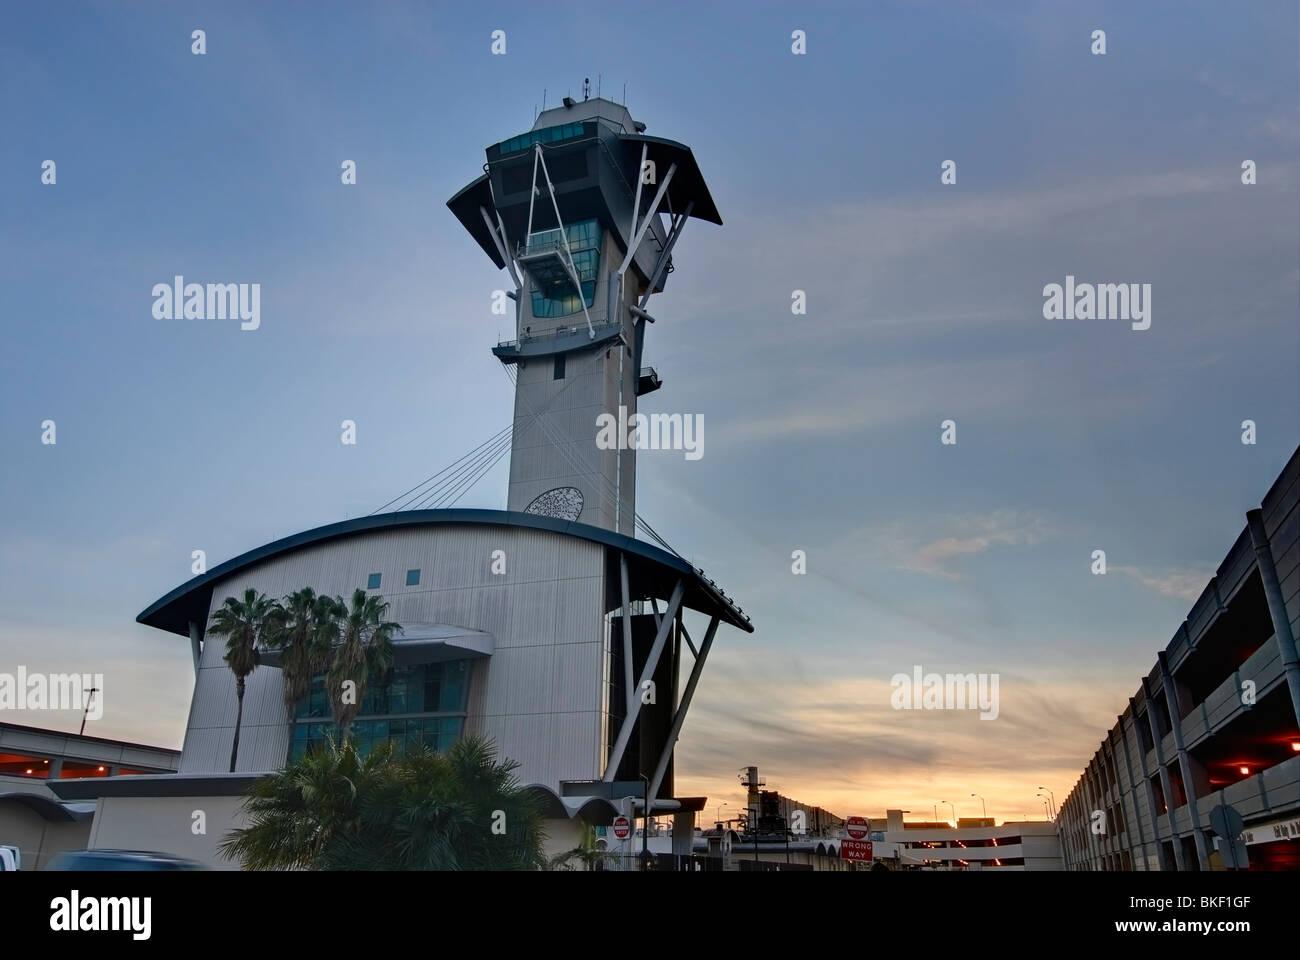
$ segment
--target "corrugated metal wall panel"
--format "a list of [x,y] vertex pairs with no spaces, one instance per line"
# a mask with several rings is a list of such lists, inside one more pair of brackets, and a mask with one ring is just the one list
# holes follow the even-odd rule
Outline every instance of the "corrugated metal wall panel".
[[[200,773],[223,772],[228,770],[230,743],[234,728],[212,728],[187,730],[180,766],[180,773]],[[224,739],[224,752],[222,749]]]
[[[213,606],[251,586],[275,598],[305,586],[346,598],[373,573],[381,573],[380,593],[391,603],[390,617],[399,621],[449,623],[490,632],[496,639],[496,653],[475,666],[466,729],[496,737],[501,754],[527,763],[529,780],[557,784],[561,777],[598,775],[600,679],[602,658],[604,547],[547,531],[468,526],[429,529],[377,531],[310,546],[272,559],[214,586]],[[224,645],[215,638],[204,649],[182,760],[184,772],[218,772],[227,769],[235,714],[234,680],[223,662]],[[241,770],[271,769],[282,765],[289,743],[279,670],[263,666],[248,678],[239,766]],[[491,554],[496,548],[506,551],[506,575],[491,574]],[[421,569],[419,585],[406,586],[408,569]]]

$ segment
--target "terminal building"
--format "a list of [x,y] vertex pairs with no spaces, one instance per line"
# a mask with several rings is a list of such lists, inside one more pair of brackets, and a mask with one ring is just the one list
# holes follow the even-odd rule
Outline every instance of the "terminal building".
[[[324,739],[333,729],[323,697],[309,697],[288,720],[279,670],[270,658],[247,678],[236,771],[228,771],[236,722],[235,684],[220,642],[207,642],[205,630],[216,607],[249,587],[275,598],[309,585],[318,594],[350,595],[357,587],[381,594],[401,628],[390,676],[352,726],[363,748],[385,740],[444,748],[465,735],[490,736],[501,756],[520,763],[515,776],[545,800],[551,851],[574,847],[584,822],[604,826],[619,814],[672,816],[685,854],[705,798],[679,796],[674,786],[673,751],[718,631],[753,631],[750,619],[712,580],[666,545],[635,511],[637,448],[597,444],[599,415],[634,418],[640,397],[663,386],[657,371],[642,365],[651,296],[662,290],[674,268],[672,252],[689,219],[722,223],[689,146],[648,134],[623,106],[603,99],[566,100],[538,116],[532,129],[487,147],[483,173],[448,201],[450,211],[490,259],[508,274],[515,314],[515,338],[492,349],[515,383],[507,510],[403,508],[313,529],[250,550],[171,590],[138,615],[139,622],[176,635],[192,649],[196,681],[179,768],[175,775],[60,782],[55,791],[68,800],[99,800],[99,845],[155,849],[230,868],[214,851],[226,829],[240,824],[240,797],[253,781]],[[190,833],[190,812],[200,805],[209,811],[207,836]],[[636,538],[640,528],[658,542]]]
[[1061,808],[1059,823],[1067,870],[1194,871],[1211,869],[1300,870],[1300,654],[1296,641],[1300,625],[1300,449],[1290,459],[1259,507],[1246,513],[1246,523],[1221,565],[1116,721]]

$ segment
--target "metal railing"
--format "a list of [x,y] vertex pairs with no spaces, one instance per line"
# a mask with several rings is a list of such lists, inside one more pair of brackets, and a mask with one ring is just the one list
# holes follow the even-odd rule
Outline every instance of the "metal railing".
[[[550,339],[587,332],[585,325],[567,325],[535,333],[525,334],[516,339],[499,341],[497,347],[516,346],[526,343]],[[616,323],[605,323],[596,325],[596,330],[599,331],[607,327],[616,327]]]
[[521,259],[528,257],[549,254],[560,255],[564,248],[563,240],[558,238],[550,241],[531,241],[517,245],[516,258]]

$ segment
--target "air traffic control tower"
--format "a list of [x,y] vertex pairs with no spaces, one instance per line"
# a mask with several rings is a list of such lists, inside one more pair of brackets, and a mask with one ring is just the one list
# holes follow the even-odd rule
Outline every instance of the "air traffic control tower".
[[541,112],[531,130],[486,148],[485,172],[450,200],[448,206],[497,266],[510,271],[516,319],[515,338],[493,348],[497,357],[517,372],[507,509],[577,520],[634,537],[635,451],[597,448],[597,415],[625,413],[627,423],[636,412],[638,397],[661,386],[656,370],[642,366],[644,339],[653,318],[646,310],[651,295],[661,291],[673,268],[672,251],[689,217],[722,223],[689,146],[646,134],[624,106],[599,98],[576,101],[566,97],[561,106]]
[[[394,643],[392,671],[376,681],[351,729],[362,751],[382,742],[444,750],[463,737],[484,736],[518,766],[518,781],[542,800],[551,855],[579,845],[583,824],[612,825],[616,816],[671,815],[675,853],[691,852],[693,818],[707,798],[678,795],[673,755],[716,635],[723,626],[752,633],[750,618],[711,578],[669,547],[635,513],[635,451],[598,448],[597,416],[635,413],[639,396],[660,386],[656,373],[641,366],[650,295],[662,289],[672,268],[671,251],[689,217],[720,220],[689,148],[645,133],[622,106],[597,98],[543,111],[532,130],[487,148],[485,172],[449,201],[450,208],[491,259],[511,276],[518,329],[494,351],[516,380],[508,509],[424,508],[425,494],[393,510],[335,522],[266,543],[207,569],[153,602],[137,620],[190,640],[196,683],[178,773],[165,778],[126,777],[60,785],[64,799],[112,798],[95,820],[98,845],[150,848],[153,825],[171,817],[185,843],[173,852],[227,867],[215,845],[232,825],[248,782],[320,747],[337,733],[321,695],[326,676],[290,709],[277,655],[267,650],[238,702],[221,640],[207,642],[208,623],[227,598],[251,589],[278,598],[309,585],[320,595],[350,596],[357,588],[380,593],[402,631]],[[188,815],[197,804],[210,811],[208,835],[190,837]],[[635,863],[631,837],[609,848]],[[635,537],[638,526],[657,543]]]

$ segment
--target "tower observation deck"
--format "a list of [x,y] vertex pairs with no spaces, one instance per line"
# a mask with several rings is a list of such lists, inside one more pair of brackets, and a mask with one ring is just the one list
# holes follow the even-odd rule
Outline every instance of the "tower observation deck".
[[635,450],[601,449],[596,444],[598,415],[624,412],[628,423],[637,411],[638,397],[661,386],[657,371],[642,365],[650,296],[662,291],[673,266],[672,252],[688,219],[722,222],[689,146],[649,135],[624,106],[598,97],[577,102],[566,97],[561,106],[541,112],[531,130],[487,147],[485,172],[448,200],[448,206],[493,262],[510,273],[515,309],[515,337],[492,350],[503,364],[514,366],[516,386],[507,509],[574,520],[635,537]]

